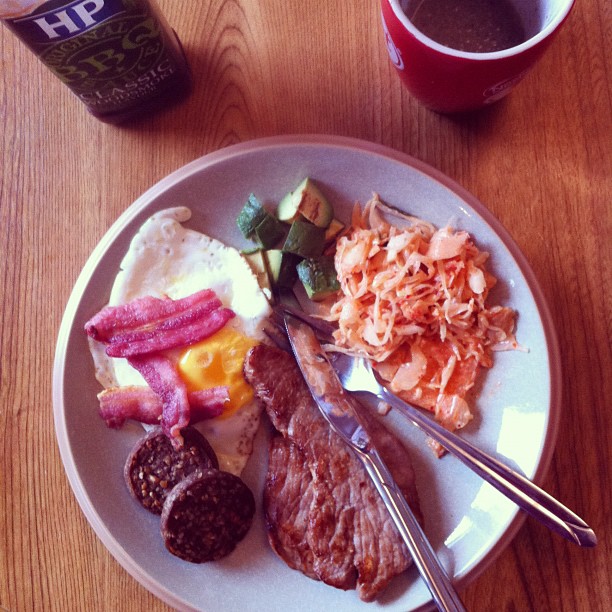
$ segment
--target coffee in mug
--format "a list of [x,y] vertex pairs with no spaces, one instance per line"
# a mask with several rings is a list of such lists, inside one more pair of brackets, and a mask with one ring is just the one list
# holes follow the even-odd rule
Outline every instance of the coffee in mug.
[[404,0],[402,5],[409,20],[425,35],[446,47],[469,52],[496,52],[519,45],[527,40],[530,36],[521,16],[516,8],[510,0],[418,0],[414,1]]
[[441,112],[458,112],[482,108],[504,97],[520,82],[545,51],[571,11],[575,0],[381,0],[382,23],[389,54],[404,83],[414,97],[428,107]]

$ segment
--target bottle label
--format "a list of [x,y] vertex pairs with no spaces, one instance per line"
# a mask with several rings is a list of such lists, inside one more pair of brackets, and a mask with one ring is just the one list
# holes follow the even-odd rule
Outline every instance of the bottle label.
[[27,16],[4,21],[74,93],[93,111],[100,113],[118,111],[157,94],[162,83],[179,71],[182,59],[174,36],[151,8],[150,4],[141,0],[78,0],[71,2],[48,2]]

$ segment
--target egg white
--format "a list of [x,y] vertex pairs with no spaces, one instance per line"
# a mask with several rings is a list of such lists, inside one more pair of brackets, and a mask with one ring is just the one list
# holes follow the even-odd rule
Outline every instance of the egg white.
[[[266,341],[263,324],[272,311],[249,265],[237,250],[199,232],[185,228],[182,224],[191,217],[191,211],[185,207],[177,207],[158,212],[149,218],[134,237],[122,262],[111,291],[109,305],[120,305],[142,296],[167,297],[179,299],[206,288],[214,290],[225,307],[231,308],[236,316],[226,324],[242,334],[260,341]],[[209,441],[219,458],[220,468],[238,475],[242,472],[252,451],[253,439],[259,425],[261,408],[256,399],[228,416],[204,421],[195,425]],[[90,341],[97,379],[105,387],[146,384],[140,374],[129,365],[126,360],[106,357],[103,344]]]

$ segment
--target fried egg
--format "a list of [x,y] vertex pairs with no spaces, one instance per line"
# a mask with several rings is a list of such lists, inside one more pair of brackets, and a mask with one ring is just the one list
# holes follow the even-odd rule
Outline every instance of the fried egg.
[[[244,358],[249,349],[257,343],[266,340],[263,325],[272,310],[248,263],[237,250],[199,232],[185,228],[182,224],[191,217],[191,211],[183,206],[160,211],[149,218],[134,237],[122,262],[111,291],[109,305],[120,305],[143,296],[182,298],[203,289],[213,289],[225,307],[231,308],[236,315],[219,331],[203,341],[171,352],[171,356],[189,391],[224,385],[229,387],[230,400],[221,416],[195,424],[206,437],[217,454],[221,468],[239,476],[251,453],[255,434],[259,425],[261,408],[242,373]],[[97,378],[104,387],[139,385],[147,385],[140,374],[124,360],[107,357],[102,343],[90,342]]]

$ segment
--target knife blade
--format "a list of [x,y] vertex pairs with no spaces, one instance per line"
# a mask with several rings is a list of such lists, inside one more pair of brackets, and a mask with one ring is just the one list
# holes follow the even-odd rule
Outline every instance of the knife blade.
[[460,612],[465,609],[449,578],[386,465],[374,446],[365,426],[354,409],[351,397],[343,388],[312,328],[292,315],[284,314],[284,321],[291,348],[311,394],[321,413],[332,428],[356,453],[381,497],[392,518],[439,610]]
[[[515,503],[523,510],[566,539],[582,547],[594,547],[597,543],[597,537],[587,523],[573,512],[521,474],[496,458],[488,454],[465,439],[444,428],[433,419],[426,416],[414,407],[393,394],[378,378],[374,372],[352,374],[358,360],[338,352],[327,353],[331,365],[338,374],[341,383],[348,392],[361,391],[393,406],[417,427],[436,441],[478,475]],[[294,295],[286,292],[280,294],[275,310],[278,315],[291,314],[314,329],[318,337],[333,343],[332,326],[305,313]]]

